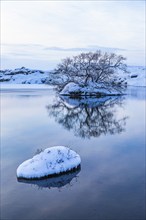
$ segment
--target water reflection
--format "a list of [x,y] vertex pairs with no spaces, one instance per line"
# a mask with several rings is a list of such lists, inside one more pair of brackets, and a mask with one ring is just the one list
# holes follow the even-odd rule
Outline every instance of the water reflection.
[[59,189],[65,186],[66,185],[72,186],[74,183],[73,184],[73,179],[74,179],[76,183],[77,181],[78,175],[81,169],[80,167],[78,170],[70,172],[69,173],[58,176],[47,178],[39,180],[33,180],[19,179],[18,177],[17,181],[20,182],[24,183],[38,186],[38,189],[49,188],[47,189],[55,188],[59,188]]
[[118,108],[122,108],[124,99],[124,97],[113,97],[93,98],[89,98],[73,99],[66,96],[56,97],[54,104],[47,105],[47,109],[50,117],[54,117],[58,123],[63,125],[63,127],[69,130],[73,130],[75,136],[79,136],[83,138],[99,137],[101,135],[121,133],[125,130],[125,127],[127,118],[125,115],[121,118],[117,118],[117,112]]

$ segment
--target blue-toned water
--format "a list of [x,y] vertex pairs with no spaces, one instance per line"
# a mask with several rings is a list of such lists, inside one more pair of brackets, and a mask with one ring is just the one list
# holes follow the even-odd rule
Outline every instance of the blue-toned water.
[[[75,100],[56,97],[55,93],[52,89],[32,88],[31,84],[29,88],[25,89],[25,84],[22,88],[6,88],[1,90],[1,220],[31,220],[56,219],[61,220],[69,219],[130,220],[145,220],[145,123],[145,88],[135,88],[130,89],[129,95],[119,98],[107,98],[98,100],[94,99]],[[29,182],[28,181],[22,182],[17,181],[16,172],[17,167],[25,160],[30,158],[40,150],[55,145],[64,145],[71,148],[80,154],[82,161],[81,166],[81,170],[71,174],[46,180]]]

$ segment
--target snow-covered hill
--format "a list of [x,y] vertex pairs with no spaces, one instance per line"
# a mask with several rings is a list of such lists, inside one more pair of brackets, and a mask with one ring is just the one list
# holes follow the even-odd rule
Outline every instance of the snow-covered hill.
[[[64,80],[63,78],[57,75],[50,71],[34,70],[23,67],[22,68],[18,68],[13,70],[1,70],[0,73],[0,83],[15,84],[55,84],[57,81]],[[127,83],[127,85],[138,86],[146,86],[146,67],[136,66],[129,66],[128,69],[128,73],[120,74],[120,78],[124,78]]]
[[16,84],[42,84],[46,82],[46,81],[49,77],[49,72],[45,72],[40,70],[33,70],[23,67],[21,68],[20,68],[12,70],[1,70],[0,73],[0,82]]
[[122,77],[126,78],[127,84],[127,85],[136,86],[146,86],[146,67],[140,66],[130,66],[127,68],[128,72],[129,73],[123,74],[121,74],[121,78]]

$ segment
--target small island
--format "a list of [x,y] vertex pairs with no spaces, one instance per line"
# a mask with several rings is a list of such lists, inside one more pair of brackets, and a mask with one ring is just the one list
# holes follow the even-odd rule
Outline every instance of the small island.
[[114,53],[106,53],[108,52],[102,53],[99,49],[95,52],[82,53],[72,58],[67,58],[62,61],[54,71],[55,74],[59,74],[64,80],[57,84],[57,88],[61,96],[62,95],[67,95],[74,98],[82,96],[92,96],[99,97],[109,95],[120,95],[124,94],[124,91],[127,86],[126,78],[122,77],[122,74],[127,72],[127,65],[123,62],[127,59],[121,55],[117,55]]

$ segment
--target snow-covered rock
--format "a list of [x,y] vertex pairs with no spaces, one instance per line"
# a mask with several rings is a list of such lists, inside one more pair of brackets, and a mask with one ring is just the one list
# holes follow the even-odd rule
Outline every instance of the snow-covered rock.
[[37,179],[50,176],[61,174],[66,172],[71,171],[80,167],[81,159],[79,155],[74,151],[66,147],[62,146],[56,146],[48,148],[36,155],[32,158],[23,162],[17,169],[17,176],[18,178],[31,179]]

